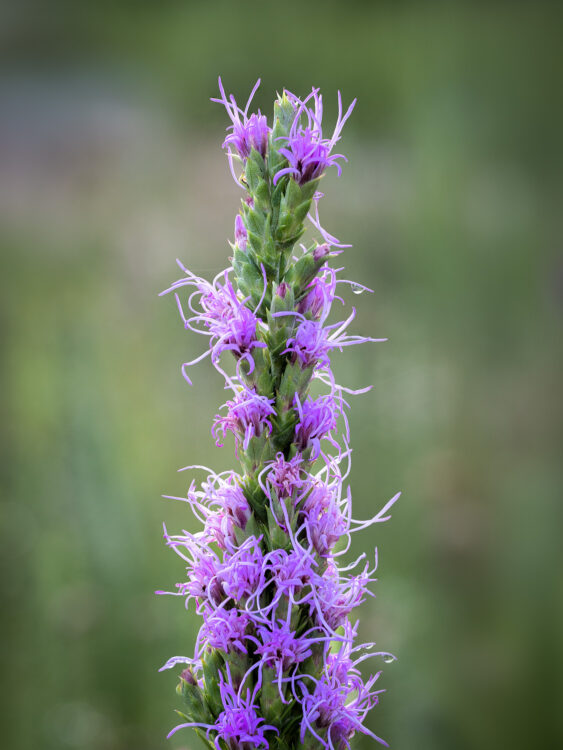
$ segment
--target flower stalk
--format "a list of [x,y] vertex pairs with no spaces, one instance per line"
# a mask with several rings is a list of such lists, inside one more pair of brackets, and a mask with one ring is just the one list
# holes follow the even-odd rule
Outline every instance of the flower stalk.
[[[244,191],[235,223],[231,265],[210,283],[181,266],[185,275],[162,294],[174,293],[185,328],[209,339],[203,354],[181,366],[187,382],[189,367],[208,356],[231,394],[213,421],[212,434],[219,447],[232,435],[241,472],[208,470],[202,483],[191,482],[185,499],[203,528],[198,533],[164,534],[166,542],[185,562],[187,578],[170,593],[192,603],[202,620],[193,656],[170,658],[162,670],[182,665],[177,691],[183,700],[182,722],[170,732],[193,727],[207,745],[218,750],[346,748],[357,731],[386,744],[365,726],[366,715],[379,702],[378,672],[364,680],[358,665],[370,657],[389,661],[391,654],[375,651],[375,643],[356,645],[357,623],[351,612],[368,597],[377,567],[363,553],[349,565],[340,564],[354,532],[387,519],[398,492],[372,520],[356,521],[352,516],[350,488],[345,484],[350,471],[350,438],[346,411],[348,394],[361,393],[336,384],[331,368],[330,353],[351,345],[382,340],[347,333],[356,311],[340,322],[328,323],[337,292],[339,270],[328,265],[343,246],[319,225],[319,183],[327,169],[334,165],[340,174],[343,155],[332,153],[356,101],[344,113],[339,93],[337,123],[330,139],[322,134],[322,97],[316,88],[304,100],[285,90],[276,100],[271,126],[260,112],[248,113],[257,83],[244,110],[219,82],[220,99],[231,121],[224,144],[233,178]],[[308,217],[320,240],[300,244]],[[321,386],[321,396],[310,393],[313,382]]]

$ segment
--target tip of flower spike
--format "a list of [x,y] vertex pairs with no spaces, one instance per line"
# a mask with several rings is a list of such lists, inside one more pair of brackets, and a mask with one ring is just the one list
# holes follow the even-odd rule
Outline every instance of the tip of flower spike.
[[[255,259],[252,247],[245,258],[247,203],[258,215],[262,205],[247,194],[235,225],[233,279],[209,283],[182,268],[188,276],[174,283],[168,292],[187,285],[197,290],[179,310],[187,330],[210,336],[210,345],[201,356],[182,366],[185,379],[190,366],[208,355],[234,396],[216,430],[234,432],[237,447],[257,455],[253,478],[236,474],[197,467],[209,474],[203,482],[191,484],[186,498],[205,530],[169,536],[164,528],[166,544],[187,562],[188,580],[167,593],[194,602],[208,629],[199,632],[194,660],[175,656],[164,668],[170,668],[178,660],[194,666],[182,672],[181,691],[199,696],[199,689],[191,691],[185,683],[207,686],[220,693],[217,710],[190,713],[168,736],[185,727],[197,727],[215,746],[270,748],[279,741],[266,738],[269,730],[282,735],[278,745],[299,745],[313,746],[348,748],[352,735],[360,732],[388,745],[362,725],[368,710],[377,704],[379,691],[371,689],[378,674],[364,682],[355,666],[367,657],[354,655],[363,647],[352,645],[357,633],[348,617],[370,592],[367,587],[376,580],[366,555],[360,555],[361,570],[335,564],[349,549],[350,533],[389,517],[393,497],[374,519],[359,522],[352,518],[351,495],[342,486],[351,469],[345,394],[366,392],[369,388],[353,391],[335,383],[327,352],[374,339],[346,333],[355,312],[344,322],[325,325],[332,300],[344,301],[336,295],[336,271],[326,261],[348,247],[320,227],[316,181],[307,194],[314,202],[310,219],[322,236],[287,263],[287,275],[268,279],[264,261],[252,271],[252,290],[237,287],[237,264],[246,265]],[[246,159],[252,160],[252,148],[267,157],[271,149],[285,156],[273,141],[284,139],[294,163],[286,174],[300,175],[300,184],[321,178],[324,168],[335,165],[339,174],[344,155],[330,153],[357,100],[344,112],[338,91],[338,119],[331,138],[322,135],[322,96],[316,87],[301,99],[284,90],[275,102],[272,128],[261,113],[247,115],[260,81],[256,83],[245,106],[239,106],[218,77],[220,99],[231,122],[224,144],[236,184],[245,188]],[[271,455],[281,447],[274,438],[282,432],[277,423],[276,387],[270,387],[267,335],[271,322],[285,316],[287,349],[279,357],[286,364],[288,354],[319,368],[313,376],[329,388],[329,394],[313,401],[306,387],[296,389],[299,423],[292,407],[287,435],[294,442],[276,454],[284,463],[274,475]],[[277,648],[277,593],[284,590],[292,602],[295,593],[313,627],[299,631],[304,644],[298,646],[291,617],[278,620],[287,630],[280,641],[286,656]],[[284,668],[284,660],[305,660],[308,642],[318,644],[339,640],[343,651],[331,667],[329,653],[322,647],[324,668],[309,675]],[[252,516],[259,486],[269,502],[263,506],[294,548],[287,553],[283,534],[279,550],[270,529]],[[237,654],[217,670],[203,654],[206,647],[228,653],[231,646],[251,664],[242,679]],[[234,377],[220,369],[219,354],[228,351],[236,357]],[[268,714],[270,682],[285,708]],[[264,692],[261,696],[263,667],[278,659],[276,684],[264,669]],[[306,493],[324,485],[327,491],[315,505]],[[338,536],[344,537],[345,545],[323,562]],[[325,463],[316,475],[311,468],[317,452]],[[227,488],[232,495],[236,487],[242,502],[221,493]],[[260,408],[259,397],[266,398],[272,409]],[[296,503],[307,500],[306,518]],[[287,386],[289,403],[295,390],[293,381]],[[254,395],[238,399],[240,391],[254,390]],[[355,284],[351,292],[373,291]],[[246,629],[247,620],[253,620],[251,634]],[[247,639],[256,646],[246,651]],[[251,663],[258,653],[265,657]],[[306,577],[296,575],[303,567]],[[284,167],[281,159],[271,162]]]

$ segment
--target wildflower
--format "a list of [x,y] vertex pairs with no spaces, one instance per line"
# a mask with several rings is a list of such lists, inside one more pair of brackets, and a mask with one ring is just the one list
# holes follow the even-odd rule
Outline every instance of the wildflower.
[[[178,668],[186,721],[171,731],[192,727],[217,750],[244,750],[299,747],[347,750],[356,732],[383,742],[365,726],[366,713],[379,702],[378,673],[364,680],[358,666],[370,656],[391,656],[373,650],[375,643],[357,644],[357,626],[350,621],[353,610],[370,595],[376,569],[363,554],[348,566],[339,562],[350,547],[352,533],[387,520],[398,493],[365,522],[352,517],[350,487],[343,487],[350,473],[350,438],[344,394],[365,393],[336,384],[331,368],[331,353],[352,345],[379,340],[348,333],[356,312],[337,323],[328,322],[339,284],[351,284],[327,263],[345,246],[320,226],[317,181],[331,165],[340,173],[344,155],[333,152],[355,103],[344,113],[339,93],[337,122],[331,138],[322,134],[323,101],[318,88],[302,100],[287,91],[275,102],[272,128],[260,111],[249,112],[257,84],[243,110],[225,91],[219,78],[220,99],[231,120],[224,143],[234,180],[247,191],[234,225],[233,264],[209,282],[180,265],[185,275],[163,292],[174,294],[185,329],[208,338],[204,353],[183,365],[183,372],[208,356],[232,393],[213,421],[211,432],[218,447],[231,432],[242,471],[208,472],[202,483],[191,482],[183,500],[201,525],[199,531],[163,536],[184,563],[186,578],[167,594],[183,598],[203,618],[192,657],[173,656],[161,669]],[[308,249],[294,250],[307,217],[320,237]],[[322,391],[313,398],[309,389],[313,379]],[[243,175],[235,174],[235,164],[242,165]]]

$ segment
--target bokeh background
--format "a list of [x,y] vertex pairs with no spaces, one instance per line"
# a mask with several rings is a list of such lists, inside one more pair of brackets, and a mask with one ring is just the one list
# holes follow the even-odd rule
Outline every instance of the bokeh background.
[[[555,3],[405,2],[154,2],[36,3],[19,0],[0,11],[0,239],[2,251],[1,471],[2,475],[1,745],[12,750],[145,750],[198,747],[191,732],[164,739],[175,718],[175,675],[155,671],[171,654],[191,652],[197,620],[175,599],[153,596],[183,577],[181,562],[162,544],[161,525],[192,528],[186,507],[159,497],[184,492],[188,478],[175,469],[193,462],[220,469],[232,465],[232,451],[215,449],[208,428],[224,393],[208,362],[193,371],[193,390],[180,377],[179,364],[198,353],[202,344],[182,331],[173,300],[156,296],[177,275],[176,256],[199,274],[211,276],[224,266],[239,196],[220,146],[227,120],[214,97],[217,75],[243,100],[258,76],[264,81],[256,101],[268,113],[276,90],[323,87],[329,123],[335,114],[336,90],[360,100],[341,143],[350,160],[341,178],[326,177],[323,217],[326,228],[355,246],[343,257],[349,276],[373,287],[375,294],[349,298],[358,307],[357,332],[389,337],[389,343],[352,349],[334,359],[337,376],[353,387],[375,382],[376,390],[353,401],[351,419],[354,453],[352,484],[357,518],[369,516],[400,488],[404,494],[389,523],[355,537],[355,552],[378,545],[381,560],[377,597],[362,606],[362,634],[400,657],[381,678],[388,691],[369,724],[397,750],[486,750],[563,747],[563,529],[561,458],[561,404],[563,284],[562,233],[562,16]],[[374,746],[360,737],[357,748]]]

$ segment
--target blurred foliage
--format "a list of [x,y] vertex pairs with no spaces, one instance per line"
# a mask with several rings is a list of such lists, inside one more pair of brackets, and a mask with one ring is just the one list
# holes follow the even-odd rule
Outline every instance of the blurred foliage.
[[224,394],[208,363],[200,365],[191,391],[179,375],[179,363],[196,354],[201,343],[183,332],[172,300],[155,297],[176,275],[174,257],[209,277],[225,265],[238,196],[220,148],[226,114],[207,100],[216,93],[217,74],[241,99],[261,74],[260,107],[269,112],[275,89],[323,87],[329,121],[339,87],[346,101],[360,97],[341,146],[350,159],[340,180],[328,176],[322,215],[326,228],[355,245],[343,258],[348,275],[373,287],[376,294],[346,299],[358,307],[357,330],[391,340],[335,358],[337,377],[353,387],[375,382],[375,391],[352,402],[355,515],[364,518],[400,488],[405,492],[390,523],[355,538],[355,552],[379,547],[381,576],[376,598],[362,607],[362,633],[401,657],[381,677],[389,691],[370,721],[395,750],[494,750],[562,745],[563,625],[561,463],[562,167],[561,14],[552,3],[248,2],[119,2],[34,4],[23,0],[0,10],[3,72],[0,82],[0,234],[5,282],[0,304],[2,328],[2,682],[3,746],[16,750],[140,750],[196,747],[189,732],[164,740],[174,721],[174,675],[155,672],[170,654],[191,652],[197,620],[176,599],[157,599],[151,592],[182,578],[182,565],[160,542],[160,525],[194,528],[186,508],[158,498],[161,492],[182,493],[189,478],[174,469],[195,462],[221,469],[233,464],[230,449],[214,449],[208,427]]

